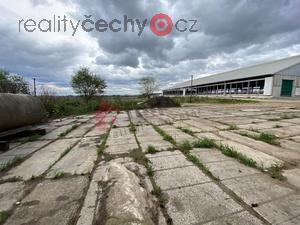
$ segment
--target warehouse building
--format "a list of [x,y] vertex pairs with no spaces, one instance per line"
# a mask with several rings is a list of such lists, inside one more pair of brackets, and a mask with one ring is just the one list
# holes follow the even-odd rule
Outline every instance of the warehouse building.
[[300,97],[300,55],[292,57],[243,68],[218,74],[212,75],[181,83],[167,90],[163,90],[163,94],[166,96],[182,96],[193,95],[195,96],[220,95],[252,97],[250,96],[259,97]]

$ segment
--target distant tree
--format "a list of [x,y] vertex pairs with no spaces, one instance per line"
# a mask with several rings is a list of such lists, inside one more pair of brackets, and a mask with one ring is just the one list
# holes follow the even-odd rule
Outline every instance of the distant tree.
[[97,75],[92,73],[88,68],[84,67],[83,67],[76,72],[72,78],[71,83],[71,85],[75,93],[84,96],[87,101],[91,99],[94,95],[101,94],[105,91],[102,91],[107,87],[105,82],[102,78]]
[[8,71],[1,69],[0,70],[0,93],[7,93],[26,94],[30,94],[29,85],[27,81],[21,76],[17,75],[13,75],[8,72]]
[[148,76],[144,76],[146,77],[142,77],[139,81],[139,85],[141,86],[141,90],[142,94],[146,96],[148,98],[150,98],[153,93],[159,89],[159,84],[155,79],[155,78]]

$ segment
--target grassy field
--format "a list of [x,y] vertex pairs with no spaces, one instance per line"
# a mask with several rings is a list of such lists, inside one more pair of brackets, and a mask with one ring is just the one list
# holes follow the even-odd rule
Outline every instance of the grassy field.
[[112,110],[117,111],[137,109],[143,107],[138,103],[144,102],[145,99],[137,97],[95,97],[89,101],[85,101],[84,98],[71,96],[72,97],[52,96],[41,96],[40,98],[44,105],[49,118],[56,118],[73,115],[79,115],[91,113],[95,112],[98,108],[109,108]]
[[[144,106],[147,99],[139,96],[101,96],[95,97],[89,101],[87,101],[80,97],[72,96],[65,97],[61,96],[39,96],[44,105],[49,118],[58,118],[73,115],[79,115],[91,113],[95,112],[98,108],[104,107],[109,108],[114,111],[124,111],[138,109],[142,109],[150,106]],[[196,97],[175,97],[174,100],[178,103],[176,106],[180,107],[181,104],[186,103],[195,103],[218,104],[237,104],[250,103],[254,103],[257,101],[251,100],[232,99],[220,98]]]

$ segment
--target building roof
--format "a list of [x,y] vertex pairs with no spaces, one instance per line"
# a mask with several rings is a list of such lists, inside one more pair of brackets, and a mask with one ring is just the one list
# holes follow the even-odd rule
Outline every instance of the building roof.
[[[196,79],[193,82],[193,86],[199,85],[203,85],[212,83],[216,83],[247,78],[256,77],[266,75],[280,74],[280,72],[290,68],[300,63],[300,55],[295,56],[278,60],[264,63],[243,68],[230,71],[212,75],[207,76]],[[186,87],[190,86],[191,82],[190,80],[185,82],[178,84],[169,89],[173,89]]]

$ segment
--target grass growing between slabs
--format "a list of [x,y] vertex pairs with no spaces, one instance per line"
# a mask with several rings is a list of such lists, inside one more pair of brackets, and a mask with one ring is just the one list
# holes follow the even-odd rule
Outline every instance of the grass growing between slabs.
[[0,172],[3,172],[8,170],[24,161],[25,158],[18,156],[15,157],[11,160],[9,161],[5,164],[0,166]]
[[256,162],[252,159],[251,159],[244,155],[238,152],[231,147],[226,145],[220,144],[218,147],[224,155],[228,156],[229,157],[237,159],[239,162],[247,166],[252,167],[256,167]]
[[8,212],[4,211],[0,211],[0,223],[4,223],[9,217],[10,216]]
[[176,128],[182,131],[187,134],[191,135],[192,137],[194,134],[195,133],[191,130],[187,128],[178,127]]
[[158,132],[163,138],[163,140],[168,141],[174,145],[176,145],[176,142],[173,138],[173,137],[168,134],[163,130],[157,126],[153,125],[153,126],[157,133]]
[[148,145],[147,149],[147,153],[150,154],[154,154],[158,152],[154,146],[152,145]]
[[280,146],[280,142],[278,140],[277,136],[272,134],[263,132],[261,133],[256,134],[252,134],[245,132],[241,132],[240,135],[244,136],[260,141],[273,145],[278,146]]
[[213,148],[217,146],[214,140],[207,138],[202,138],[204,139],[200,139],[193,143],[194,148]]

